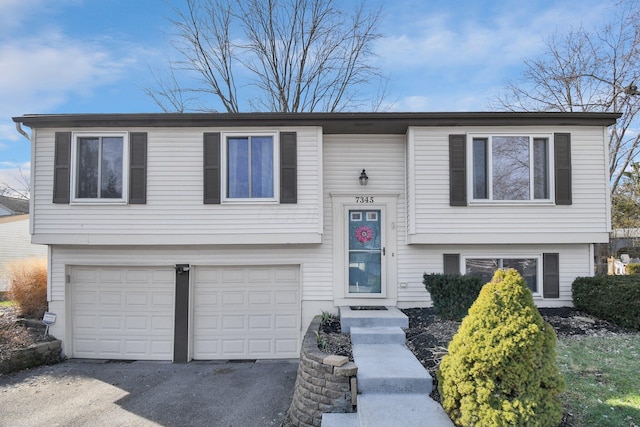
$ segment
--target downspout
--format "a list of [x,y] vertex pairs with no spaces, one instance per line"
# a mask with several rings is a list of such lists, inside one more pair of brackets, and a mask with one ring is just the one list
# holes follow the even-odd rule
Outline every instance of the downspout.
[[16,122],[16,128],[18,132],[28,140],[31,142],[31,139],[27,132],[22,129],[21,124],[20,122]]

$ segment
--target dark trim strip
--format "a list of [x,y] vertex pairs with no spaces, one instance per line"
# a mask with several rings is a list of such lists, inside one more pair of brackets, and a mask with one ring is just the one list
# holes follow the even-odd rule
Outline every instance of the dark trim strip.
[[555,201],[556,205],[572,205],[572,175],[571,152],[571,135],[568,133],[554,133],[554,163],[555,183]]
[[147,132],[132,132],[130,135],[130,156],[129,160],[130,164],[129,185],[129,204],[146,204],[147,172]]
[[611,126],[622,115],[615,113],[520,112],[457,112],[401,113],[387,112],[385,113],[197,113],[93,114],[33,115],[13,117],[14,121],[33,128],[98,127],[105,128],[140,127],[221,127],[225,128],[244,127],[321,126],[324,134],[405,134],[410,126],[446,127],[453,126],[521,126],[538,125],[561,126]]
[[220,133],[215,133],[204,133],[203,140],[203,183],[204,189],[203,194],[204,200],[204,204],[221,204],[221,170],[220,166],[221,158],[221,154]]
[[280,203],[285,204],[293,204],[297,203],[297,136],[296,132],[282,132],[280,135]]
[[55,132],[54,162],[53,202],[53,203],[66,204],[70,203],[70,182],[71,140],[71,132]]
[[559,298],[559,253],[543,253],[543,298]]
[[466,135],[462,134],[456,135],[449,135],[449,169],[450,181],[449,185],[450,195],[450,206],[467,206],[466,169]]
[[443,270],[444,274],[460,274],[460,254],[443,254]]
[[184,363],[188,362],[188,343],[189,331],[188,327],[189,315],[189,264],[176,264],[175,297],[175,310],[174,333],[174,340],[173,363]]

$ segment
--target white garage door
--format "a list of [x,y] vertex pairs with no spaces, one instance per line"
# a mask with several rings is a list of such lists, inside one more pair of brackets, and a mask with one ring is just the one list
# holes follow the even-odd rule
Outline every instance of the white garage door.
[[202,360],[219,359],[298,358],[299,354],[300,324],[301,323],[299,266],[214,267],[202,266],[192,270],[195,274],[194,283],[193,358]]
[[175,270],[170,267],[155,268],[123,267],[74,267],[71,272],[73,358],[129,359],[146,360],[173,360],[173,328],[175,281]]

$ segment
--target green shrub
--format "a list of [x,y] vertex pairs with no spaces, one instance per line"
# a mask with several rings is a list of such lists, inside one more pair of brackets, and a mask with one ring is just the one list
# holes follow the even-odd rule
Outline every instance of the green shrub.
[[478,298],[472,306],[449,346],[449,354],[444,357],[438,371],[438,386],[444,409],[456,424],[462,426],[558,426],[562,419],[562,406],[558,396],[563,390],[565,385],[556,363],[556,335],[552,327],[545,322],[534,305],[532,296],[523,278],[514,269],[505,271],[498,270],[491,281],[483,287]]
[[8,294],[11,299],[17,303],[19,311],[22,316],[38,319],[42,317],[47,308],[47,266],[46,259],[28,259],[22,260],[14,261],[8,265],[9,275],[9,287]]
[[640,330],[640,276],[632,275],[630,276],[611,276],[579,277],[574,280],[572,287],[573,303],[576,308],[599,318],[610,321],[620,326],[631,329]]
[[438,315],[445,319],[460,321],[467,313],[469,308],[477,298],[482,286],[482,280],[473,276],[463,275],[427,274],[425,273],[423,277],[423,282],[427,290],[430,294],[434,309]]
[[626,273],[629,275],[639,275],[640,273],[640,263],[630,263],[626,265]]

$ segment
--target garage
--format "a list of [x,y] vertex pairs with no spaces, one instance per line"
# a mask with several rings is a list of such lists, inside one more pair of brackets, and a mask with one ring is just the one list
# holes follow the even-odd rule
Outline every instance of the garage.
[[299,346],[301,322],[300,291],[300,266],[236,266],[228,267],[198,266],[193,269],[193,359],[200,360],[225,359],[248,359],[297,358],[299,354]]
[[83,266],[71,268],[70,277],[72,316],[71,320],[72,340],[71,357],[84,358],[147,360],[172,360],[173,352],[175,273],[174,267],[108,267]]

